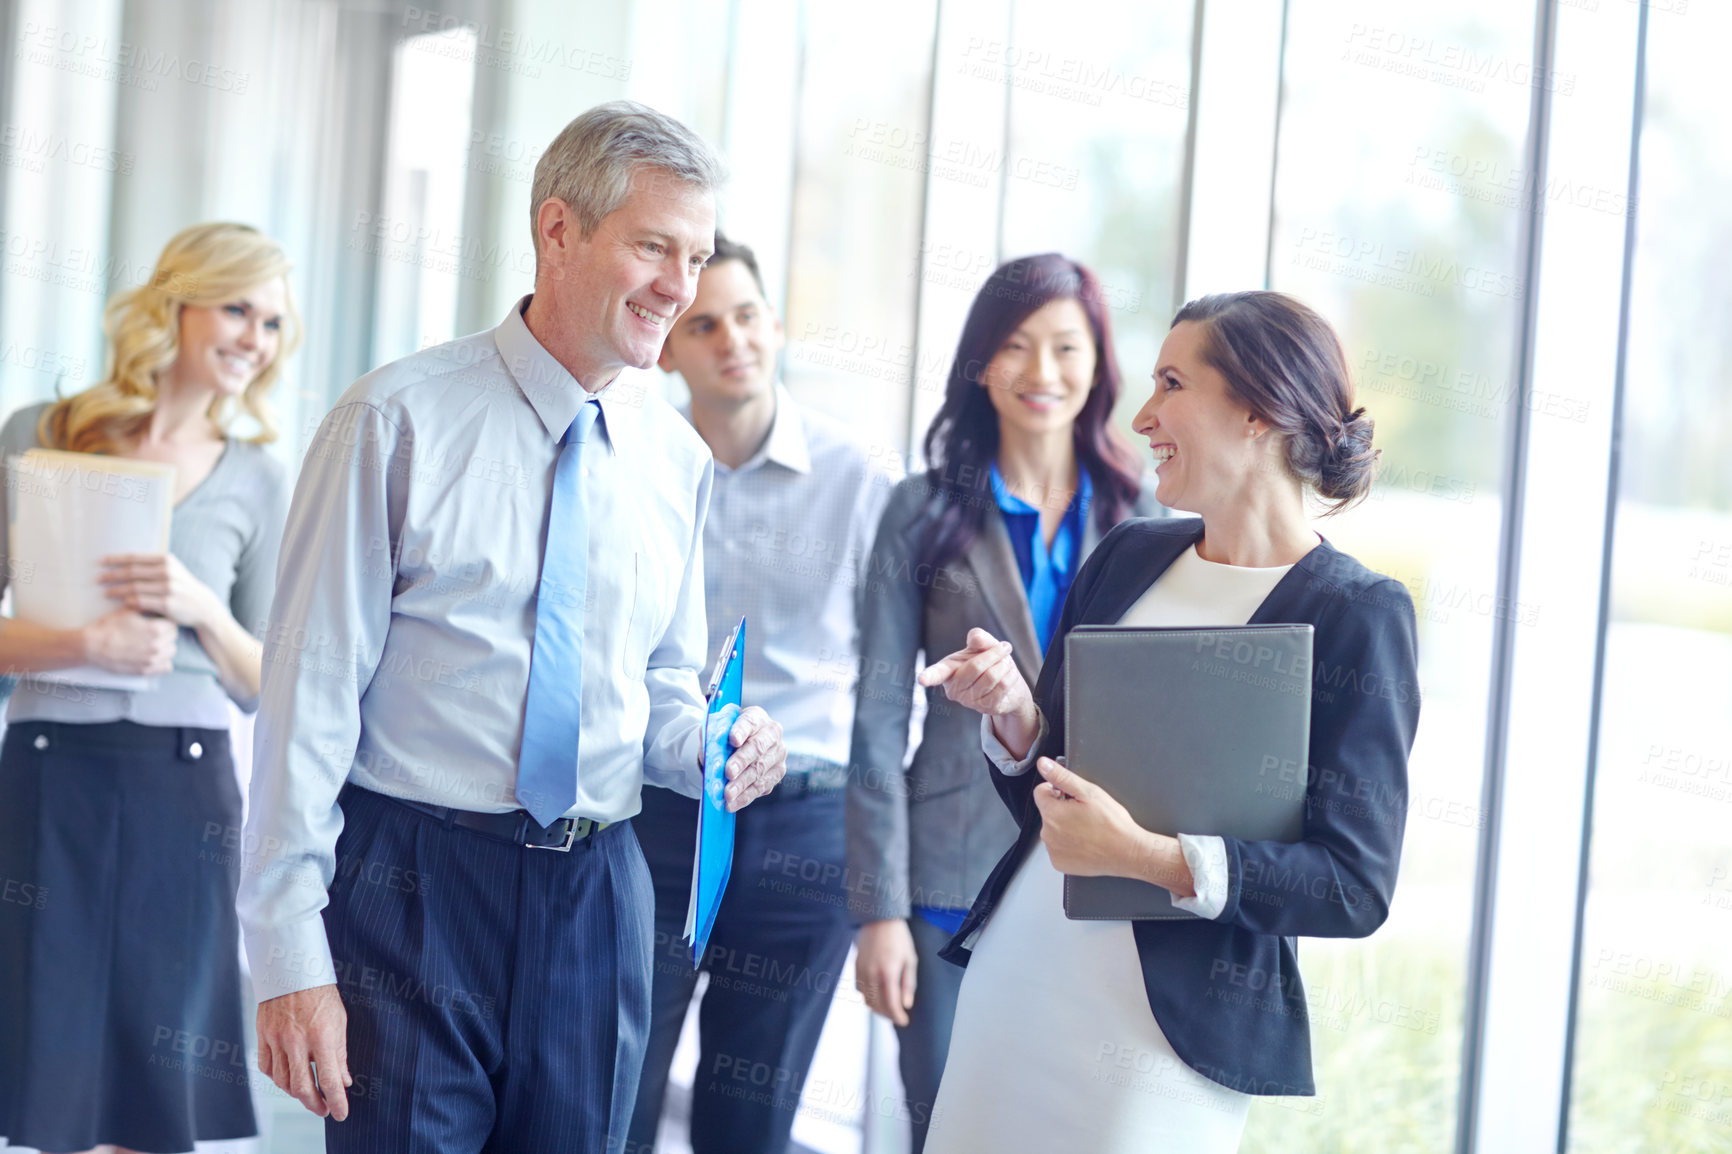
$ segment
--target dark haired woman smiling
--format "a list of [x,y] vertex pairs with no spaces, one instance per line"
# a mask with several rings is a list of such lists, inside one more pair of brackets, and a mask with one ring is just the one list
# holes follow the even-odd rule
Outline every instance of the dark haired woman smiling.
[[860,604],[861,657],[848,794],[848,863],[853,913],[862,921],[855,975],[867,1005],[899,1026],[899,1056],[917,1153],[922,1145],[950,1037],[950,1022],[961,971],[936,959],[1017,828],[993,795],[974,716],[931,692],[920,745],[905,771],[914,671],[921,651],[929,662],[963,644],[972,627],[1014,639],[1016,663],[1033,679],[1078,566],[1103,534],[1126,515],[1158,512],[1131,451],[1109,424],[1120,381],[1100,285],[1086,267],[1053,253],[1013,260],[997,269],[978,292],[960,338],[943,402],[924,443],[930,469],[898,485],[880,523]]
[[[1303,501],[1308,488],[1339,509],[1367,492],[1375,459],[1371,421],[1354,406],[1344,358],[1333,330],[1310,309],[1283,294],[1256,292],[1202,298],[1182,308],[1159,353],[1153,394],[1134,422],[1155,453],[1160,501],[1199,518],[1127,522],[1106,537],[1074,582],[1034,692],[1001,643],[981,629],[920,678],[983,716],[982,737],[996,787],[1021,828],[1017,844],[997,865],[944,957],[968,964],[928,1150],[949,1153],[1013,1149],[1180,1150],[1195,1154],[1236,1150],[1251,1096],[1313,1094],[1306,1006],[1293,944],[1295,936],[1368,936],[1388,916],[1405,820],[1406,763],[1419,713],[1414,613],[1405,588],[1337,551],[1308,527]],[[1293,844],[1146,831],[1105,791],[1057,763],[1065,748],[1062,636],[1075,625],[1219,626],[1308,622],[1316,628],[1307,804],[1303,839]],[[1128,876],[1166,887],[1195,921],[1068,921],[1061,910],[1063,874]]]

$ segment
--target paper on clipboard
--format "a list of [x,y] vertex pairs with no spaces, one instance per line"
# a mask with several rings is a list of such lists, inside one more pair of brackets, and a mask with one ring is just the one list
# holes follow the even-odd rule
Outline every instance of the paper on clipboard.
[[[10,586],[16,619],[59,629],[81,628],[116,608],[98,581],[102,556],[125,553],[165,553],[168,548],[176,473],[173,465],[95,454],[32,449],[8,461]],[[152,688],[156,678],[115,673],[93,665],[34,672],[33,679],[138,691]]]
[[727,737],[740,712],[743,677],[743,643],[745,623],[743,616],[721,646],[706,694],[708,707],[705,728],[703,788],[699,801],[693,870],[684,937],[690,945],[694,968],[701,962],[730,875],[735,837],[736,815],[725,808],[726,763],[734,747]]

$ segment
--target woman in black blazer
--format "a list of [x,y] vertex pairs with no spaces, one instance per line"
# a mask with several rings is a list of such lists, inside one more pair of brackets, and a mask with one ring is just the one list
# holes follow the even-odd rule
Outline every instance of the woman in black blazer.
[[[1419,714],[1414,611],[1405,587],[1336,550],[1308,527],[1303,501],[1308,488],[1339,509],[1367,492],[1375,459],[1371,420],[1353,406],[1345,359],[1333,330],[1310,309],[1279,293],[1251,292],[1201,298],[1179,311],[1155,369],[1155,391],[1134,422],[1155,453],[1161,503],[1200,518],[1126,522],[1105,537],[1076,578],[1033,694],[999,642],[977,629],[966,647],[928,668],[921,680],[985,715],[983,738],[995,785],[1021,828],[943,956],[968,967],[929,1151],[1034,1148],[1063,1134],[1072,1148],[1138,1150],[1157,1138],[1189,1151],[1236,1149],[1250,1095],[1313,1094],[1307,1015],[1294,938],[1369,936],[1388,916],[1405,822],[1406,764]],[[1309,623],[1316,627],[1304,838],[1293,844],[1158,833],[1140,828],[1111,796],[1058,763],[1065,748],[1063,633],[1082,623],[1240,624]],[[1047,882],[1063,874],[1133,876],[1167,888],[1198,920],[1067,923]]]

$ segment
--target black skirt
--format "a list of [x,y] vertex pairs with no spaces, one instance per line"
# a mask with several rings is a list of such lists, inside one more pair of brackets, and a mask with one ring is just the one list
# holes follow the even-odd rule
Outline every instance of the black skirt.
[[235,902],[241,855],[241,803],[226,731],[115,723],[83,725],[23,721],[8,728],[0,755],[0,1135],[14,1144],[61,1152],[110,1143],[145,1152],[191,1151],[194,1141],[242,1138],[257,1134],[249,1087],[250,1065],[243,1019]]

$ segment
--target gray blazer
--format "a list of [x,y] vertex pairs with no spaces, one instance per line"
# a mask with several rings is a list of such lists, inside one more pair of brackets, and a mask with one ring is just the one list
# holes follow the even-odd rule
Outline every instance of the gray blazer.
[[[846,839],[850,912],[858,922],[909,916],[914,906],[968,909],[1001,855],[1017,840],[1018,827],[996,794],[980,744],[980,715],[949,701],[941,688],[926,691],[923,731],[911,762],[907,762],[918,657],[924,652],[928,663],[965,646],[968,630],[977,626],[1013,643],[1013,657],[1030,687],[1038,683],[1042,652],[1006,526],[988,490],[981,495],[990,504],[983,529],[961,557],[935,570],[919,561],[918,550],[928,525],[940,509],[941,495],[923,474],[897,484],[880,522],[859,600],[860,658],[847,795]],[[1154,479],[1147,474],[1130,516],[1161,516],[1165,512],[1153,497]],[[1087,521],[1078,568],[1102,537],[1092,516]]]

